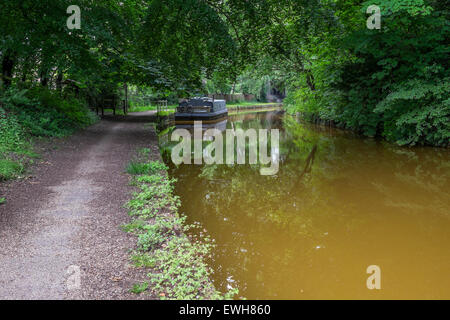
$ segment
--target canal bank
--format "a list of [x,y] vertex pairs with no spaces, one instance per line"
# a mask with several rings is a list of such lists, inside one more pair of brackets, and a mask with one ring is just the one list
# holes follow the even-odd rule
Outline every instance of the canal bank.
[[138,150],[126,169],[130,177],[130,185],[134,186],[136,190],[125,206],[129,211],[131,221],[121,227],[124,231],[136,237],[137,243],[130,257],[134,268],[146,270],[147,280],[134,284],[131,291],[136,294],[149,295],[159,299],[196,300],[206,300],[232,299],[238,290],[225,290],[224,293],[217,291],[211,280],[213,270],[204,261],[211,257],[211,252],[215,246],[214,241],[204,233],[199,223],[186,224],[186,218],[179,213],[180,200],[173,192],[175,180],[168,177],[167,168],[154,150],[159,146],[152,141],[152,145]]
[[228,104],[227,107],[230,111],[235,111],[246,110],[244,111],[257,110],[268,109],[281,108],[283,105],[283,103],[247,103],[243,104]]

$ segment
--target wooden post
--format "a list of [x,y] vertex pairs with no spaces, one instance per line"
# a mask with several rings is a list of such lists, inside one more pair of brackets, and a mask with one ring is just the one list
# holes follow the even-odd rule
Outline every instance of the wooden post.
[[128,88],[127,83],[124,83],[125,100],[124,103],[124,114],[126,115],[128,111]]

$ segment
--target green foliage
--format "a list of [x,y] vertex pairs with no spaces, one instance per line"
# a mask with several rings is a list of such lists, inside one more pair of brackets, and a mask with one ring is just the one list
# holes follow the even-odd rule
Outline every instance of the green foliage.
[[127,169],[126,168],[127,173],[134,175],[145,175],[143,174],[151,175],[160,171],[166,170],[167,168],[163,163],[155,161],[153,162],[148,163],[144,163],[136,161],[133,161],[128,164]]
[[11,0],[0,2],[0,28],[1,78],[3,87],[23,88],[38,87],[26,92],[16,91],[7,95],[4,109],[13,111],[25,129],[35,135],[63,136],[95,121],[80,99],[71,98],[75,93],[94,106],[99,105],[105,96],[114,94],[119,98],[123,97],[123,85],[129,83],[132,111],[146,110],[145,100],[165,98],[173,105],[178,97],[207,92],[240,92],[254,94],[259,101],[265,101],[268,86],[289,93],[287,102],[292,112],[299,111],[313,119],[325,119],[368,136],[379,136],[406,145],[427,144],[439,146],[448,146],[448,54],[449,12],[445,2],[433,0],[381,0],[376,3],[381,8],[382,30],[368,30],[366,26],[366,9],[373,1],[341,0],[267,0],[237,1],[203,0],[129,1],[118,3],[104,0],[94,1],[82,0],[76,1],[83,11],[82,28],[67,33],[65,9],[72,3],[68,0],[54,1]]
[[[178,197],[173,195],[173,185],[175,181],[167,178],[165,172],[166,168],[164,164],[157,162],[147,162],[143,163],[135,161],[129,166],[134,182],[140,189],[127,204],[131,215],[134,219],[131,223],[122,227],[126,231],[135,234],[138,238],[137,242],[138,250],[132,255],[131,259],[136,267],[149,269],[149,286],[134,285],[132,291],[138,294],[149,289],[163,299],[216,299],[231,298],[236,294],[235,290],[224,295],[216,291],[209,278],[211,272],[203,260],[210,256],[210,251],[213,245],[211,240],[207,237],[200,239],[191,239],[186,236],[195,226],[186,225],[185,218],[178,215],[177,210],[180,205]],[[140,151],[142,157],[146,150]]]
[[5,204],[6,203],[6,199],[4,198],[0,198],[0,205]]
[[30,144],[27,140],[24,131],[20,125],[16,116],[9,112],[7,113],[4,109],[0,107],[0,180],[9,180],[24,172],[24,157],[33,155]]
[[335,87],[341,90],[344,104],[337,109],[342,115],[342,121],[351,128],[360,130],[367,135],[381,135],[389,140],[404,145],[426,144],[440,146],[448,145],[450,132],[449,128],[450,114],[449,97],[449,81],[447,76],[448,48],[445,44],[445,35],[449,30],[444,11],[440,11],[438,5],[435,9],[425,3],[432,4],[434,3],[419,0],[415,1],[382,1],[383,27],[380,31],[372,30],[356,30],[346,38],[347,46],[357,59],[343,65],[341,78]]
[[32,151],[31,136],[59,137],[68,135],[95,122],[98,119],[86,107],[80,100],[70,97],[63,99],[56,93],[46,89],[19,90],[12,88],[0,94],[0,136],[0,180],[12,179],[23,172],[28,158],[37,156]]
[[148,289],[149,284],[146,282],[139,284],[134,284],[133,287],[130,291],[135,294],[140,294],[144,292]]
[[0,100],[8,112],[14,114],[17,120],[26,132],[32,135],[37,136],[57,137],[66,136],[77,130],[92,124],[97,120],[96,116],[79,100],[70,97],[65,99],[61,98],[58,93],[45,89],[39,88],[35,88],[31,90],[21,90],[11,89],[1,96]]
[[18,121],[17,117],[13,114],[9,113],[7,114],[4,109],[0,107],[0,154],[4,154],[8,152],[16,152],[22,150],[26,150],[29,148],[29,144],[26,141],[24,132]]
[[384,130],[383,134],[388,140],[395,141],[403,145],[430,144],[428,145],[444,146],[448,145],[450,138],[450,78],[445,78],[438,82],[434,79],[422,80],[416,79],[403,82],[393,86],[394,90],[385,99],[378,103],[374,111],[378,114],[382,114],[384,122]]
[[147,218],[154,218],[161,210],[168,209],[173,210],[177,208],[179,204],[178,198],[174,197],[167,197],[168,192],[171,192],[173,187],[169,183],[171,182],[167,181],[160,185],[152,185],[142,184],[140,185],[142,192],[135,194],[133,199],[129,201],[127,206],[130,210],[130,215],[139,217],[139,216]]
[[168,86],[179,92],[196,92],[201,86],[202,77],[205,73],[210,75],[216,70],[225,70],[234,64],[233,58],[237,58],[237,41],[232,37],[230,28],[225,22],[220,13],[220,9],[204,1],[192,0],[171,0],[167,1],[152,1],[146,11],[142,31],[139,39],[142,43],[144,55],[147,60],[159,61],[158,66],[164,70],[164,75],[171,81],[176,80]]
[[9,112],[7,113],[4,109],[0,107],[0,155],[4,157],[8,156],[10,153],[25,154],[29,153],[30,145],[26,138],[24,131],[20,125],[18,120],[16,116]]
[[132,223],[126,224],[121,226],[122,230],[129,233],[134,232],[138,230],[143,230],[146,223],[144,220],[136,219],[131,222]]
[[291,92],[286,102],[292,112],[301,112],[312,118],[332,120],[339,125],[359,132],[368,136],[381,136],[390,141],[403,145],[421,145],[448,146],[450,139],[450,96],[448,72],[448,55],[449,51],[445,35],[449,33],[448,12],[439,2],[422,0],[404,1],[383,0],[376,3],[381,7],[382,21],[382,30],[367,30],[365,23],[366,16],[365,9],[373,2],[367,2],[361,7],[339,4],[335,13],[346,25],[346,29],[329,41],[327,52],[318,47],[312,50],[321,54],[321,60],[311,64],[316,85],[315,90],[307,90],[306,78],[300,77],[299,85],[305,88],[297,88]]
[[155,268],[156,266],[156,259],[152,256],[151,256],[147,253],[136,253],[131,256],[131,259],[134,265],[135,266],[139,268]]
[[21,162],[11,160],[7,159],[0,159],[0,180],[7,180],[11,179],[24,172],[24,168]]
[[159,273],[149,273],[149,277],[156,291],[163,292],[167,298],[172,299],[192,300],[193,299],[219,299],[223,297],[218,292],[217,293],[209,281],[210,272],[203,261],[206,255],[209,254],[210,246],[206,243],[197,243],[194,245],[185,237],[176,237],[167,242],[167,247],[156,251],[155,256],[159,266],[162,268],[163,272]]
[[[165,242],[165,240],[173,235],[173,225],[169,225],[170,228],[165,228],[164,223],[159,221],[151,225],[147,225],[143,227],[145,233],[139,234],[138,239],[138,247],[144,251],[149,251],[147,250],[153,249]],[[170,223],[171,221],[167,222]]]

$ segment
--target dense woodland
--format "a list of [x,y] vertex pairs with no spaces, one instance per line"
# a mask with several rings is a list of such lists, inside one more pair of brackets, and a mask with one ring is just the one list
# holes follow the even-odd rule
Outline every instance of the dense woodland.
[[[285,105],[290,112],[300,112],[307,120],[324,121],[370,136],[377,136],[402,145],[421,145],[448,146],[450,137],[449,56],[449,8],[447,0],[379,0],[375,1],[333,0],[131,0],[124,1],[93,0],[9,0],[0,2],[0,50],[1,72],[0,111],[0,176],[7,177],[7,172],[20,171],[22,164],[16,159],[30,154],[29,136],[63,136],[96,122],[96,117],[88,110],[103,96],[111,94],[123,95],[124,84],[151,91],[156,98],[183,97],[214,92],[228,93],[232,92],[251,93],[263,101],[262,88],[268,83],[287,94]],[[368,8],[373,3],[381,8],[381,29],[367,29]],[[68,29],[67,21],[73,12],[66,12],[69,5],[78,5],[81,10],[80,29]]]

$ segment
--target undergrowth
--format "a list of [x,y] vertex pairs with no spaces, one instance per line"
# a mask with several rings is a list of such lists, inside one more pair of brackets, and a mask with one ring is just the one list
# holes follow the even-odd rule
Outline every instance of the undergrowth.
[[195,299],[230,299],[237,293],[236,289],[223,294],[216,290],[210,280],[211,271],[203,260],[210,256],[214,244],[209,237],[198,238],[193,236],[187,236],[188,233],[199,226],[186,224],[185,217],[180,216],[177,211],[180,204],[179,198],[173,194],[175,180],[167,178],[165,165],[159,162],[146,162],[141,159],[132,161],[127,168],[128,173],[133,174],[132,184],[138,187],[139,191],[134,193],[133,197],[126,205],[133,222],[123,226],[123,230],[137,236],[137,250],[132,254],[131,259],[135,267],[148,269],[149,283],[136,284],[130,291],[136,293],[141,293],[149,290],[162,299],[178,299],[182,300]]
[[96,122],[97,118],[86,106],[82,100],[69,96],[62,97],[59,93],[43,88],[33,88],[26,90],[10,89],[0,93],[0,181],[12,179],[24,173],[25,168],[38,155],[33,152],[32,137],[63,137],[71,134]]
[[14,178],[23,173],[25,164],[27,161],[27,157],[33,157],[34,155],[31,149],[31,145],[26,138],[26,135],[18,120],[14,114],[7,113],[1,106],[0,109],[0,181]]

